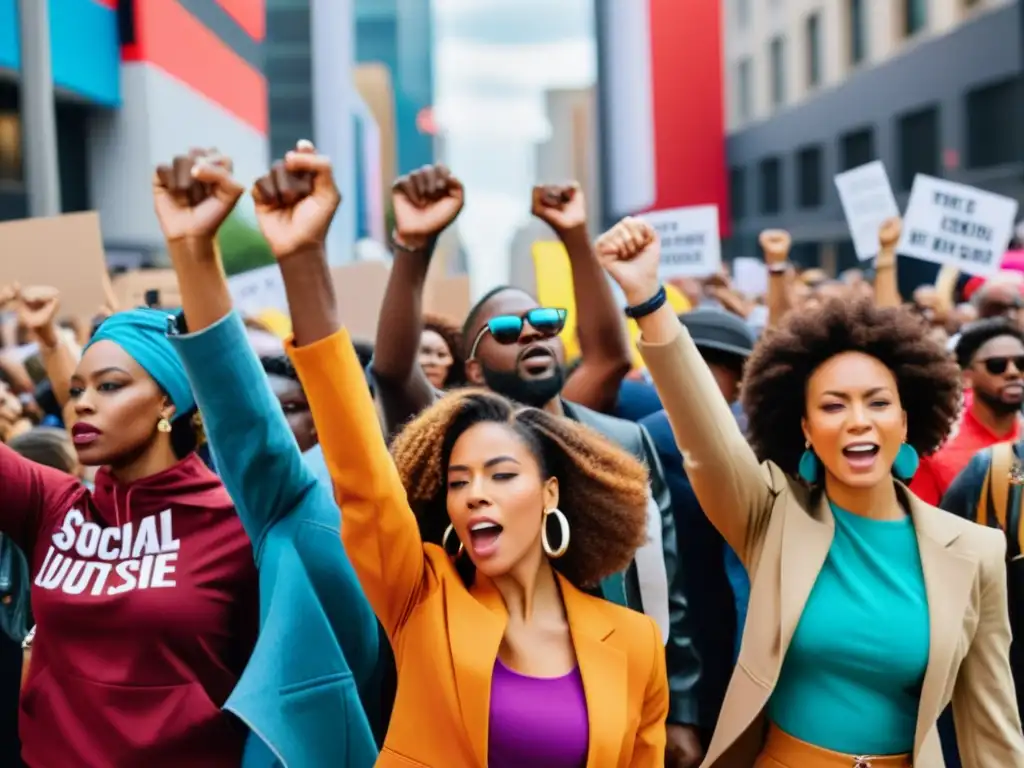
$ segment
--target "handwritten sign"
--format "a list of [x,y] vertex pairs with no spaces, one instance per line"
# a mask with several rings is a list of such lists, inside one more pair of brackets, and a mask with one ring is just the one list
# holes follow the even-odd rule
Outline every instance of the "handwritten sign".
[[868,260],[877,255],[879,248],[879,231],[883,222],[890,218],[899,217],[899,210],[884,164],[880,161],[874,161],[834,176],[834,180],[848,225],[855,250],[860,260]]
[[915,178],[903,225],[903,233],[897,249],[899,253],[935,263],[951,265],[966,273],[981,275],[993,274],[999,270],[1002,258],[1008,246],[1018,208],[1016,200],[972,187],[919,174]]
[[703,277],[718,272],[721,266],[721,248],[718,224],[719,220],[717,207],[712,205],[661,210],[643,214],[642,218],[651,224],[658,233],[661,244],[661,264],[660,275],[662,279],[685,277]]

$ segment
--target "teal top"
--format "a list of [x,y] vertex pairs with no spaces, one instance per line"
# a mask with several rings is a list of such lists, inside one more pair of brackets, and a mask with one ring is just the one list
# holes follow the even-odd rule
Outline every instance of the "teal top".
[[812,590],[785,657],[780,677],[769,703],[770,720],[788,734],[820,747],[848,754],[890,755],[910,752],[913,748],[920,694],[929,655],[929,610],[917,540],[910,516],[894,521],[871,520],[832,506],[836,531],[827,558]]

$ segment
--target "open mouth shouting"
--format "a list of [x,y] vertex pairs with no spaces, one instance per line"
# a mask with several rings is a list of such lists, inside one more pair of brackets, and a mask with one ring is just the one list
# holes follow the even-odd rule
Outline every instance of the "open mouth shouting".
[[874,468],[875,463],[880,450],[880,446],[872,442],[856,442],[848,445],[843,448],[842,452],[850,468],[858,472],[867,472]]
[[503,527],[492,520],[485,518],[476,518],[470,522],[469,529],[470,549],[474,558],[480,559],[494,555],[497,551]]
[[557,362],[554,355],[547,345],[539,343],[527,347],[519,354],[518,365],[521,373],[528,377],[538,378],[549,375],[553,370]]

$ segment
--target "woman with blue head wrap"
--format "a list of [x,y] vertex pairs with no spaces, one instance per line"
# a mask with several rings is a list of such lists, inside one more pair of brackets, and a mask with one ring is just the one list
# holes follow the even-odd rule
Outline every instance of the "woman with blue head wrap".
[[36,633],[21,698],[20,723],[23,762],[34,767],[73,764],[86,768],[126,765],[169,768],[187,765],[236,768],[242,759],[246,729],[222,707],[240,678],[254,647],[259,615],[257,574],[251,545],[227,490],[196,452],[198,429],[196,401],[182,362],[167,335],[178,331],[178,313],[144,308],[114,314],[100,324],[70,379],[67,419],[80,463],[99,468],[91,491],[78,478],[35,464],[0,444],[0,532],[10,536],[25,552],[30,565]]

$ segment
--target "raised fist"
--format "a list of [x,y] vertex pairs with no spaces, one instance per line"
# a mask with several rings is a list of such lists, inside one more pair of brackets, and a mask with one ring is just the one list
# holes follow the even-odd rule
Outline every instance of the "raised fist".
[[886,249],[891,249],[895,247],[901,237],[902,231],[902,223],[900,217],[893,217],[884,221],[880,227],[879,234],[879,240],[881,248]]
[[791,236],[784,230],[763,230],[759,237],[759,242],[764,254],[766,265],[782,264],[787,261],[791,245]]
[[464,189],[462,184],[444,165],[425,166],[407,175],[397,178],[392,187],[392,200],[395,219],[395,237],[400,244],[409,248],[418,249],[437,236],[455,220],[464,205]]
[[565,185],[538,185],[533,188],[531,213],[550,225],[559,234],[586,224],[586,211],[584,195],[576,182]]
[[20,286],[16,283],[10,283],[12,284],[0,285],[0,310],[2,310],[8,305],[18,299],[20,292]]
[[660,243],[653,227],[647,222],[636,218],[626,217],[598,238],[595,244],[595,251],[601,264],[621,288],[630,304],[639,304],[651,298],[659,289],[658,271],[660,263]]
[[47,346],[54,346],[58,340],[57,315],[60,304],[60,292],[55,288],[47,286],[33,286],[22,289],[18,315],[19,322],[33,333],[40,342]]
[[276,258],[280,260],[311,249],[323,249],[328,230],[342,198],[334,181],[331,161],[328,157],[318,154],[313,144],[306,140],[300,140],[293,151],[288,152],[283,160],[274,163],[269,173],[257,180],[253,188],[257,219],[262,232]]
[[214,149],[193,149],[188,155],[176,156],[170,165],[157,166],[153,182],[155,211],[167,242],[191,237],[212,238],[237,202],[243,191],[242,187],[232,176],[232,161]]

